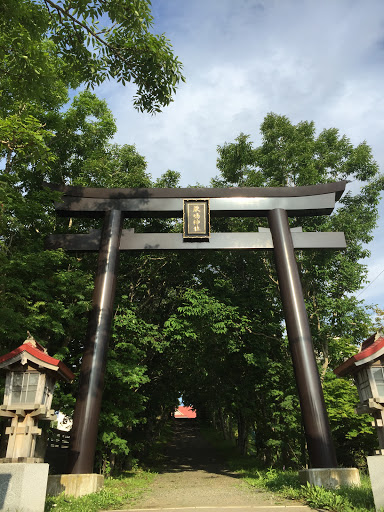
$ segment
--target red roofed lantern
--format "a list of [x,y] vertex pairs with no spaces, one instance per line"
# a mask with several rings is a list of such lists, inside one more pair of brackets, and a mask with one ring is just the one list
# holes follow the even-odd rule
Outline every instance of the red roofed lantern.
[[50,409],[52,401],[54,385],[58,379],[71,382],[74,378],[74,374],[59,360],[49,356],[45,348],[43,347],[30,336],[23,344],[11,352],[0,357],[0,369],[7,371],[3,405],[0,406],[0,416],[12,418],[11,426],[6,428],[6,434],[9,435],[6,457],[2,462],[43,462],[43,460],[34,458],[36,437],[41,434],[41,429],[37,427],[37,420],[55,420],[54,411]]
[[356,408],[357,414],[371,414],[374,418],[373,424],[376,428],[379,441],[379,450],[376,451],[375,455],[384,455],[384,336],[380,333],[376,333],[363,342],[359,353],[351,357],[334,370],[335,374],[340,377],[351,375],[353,376],[359,393],[360,403]]

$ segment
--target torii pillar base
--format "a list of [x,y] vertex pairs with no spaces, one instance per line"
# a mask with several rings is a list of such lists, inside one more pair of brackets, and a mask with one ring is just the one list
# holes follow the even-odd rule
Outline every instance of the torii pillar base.
[[56,496],[62,493],[76,497],[84,496],[98,491],[104,486],[104,476],[99,474],[91,474],[72,474],[50,475],[48,476],[47,495]]
[[315,468],[313,469],[308,469],[299,471],[299,477],[300,483],[304,485],[307,483],[313,485],[330,489],[338,488],[342,486],[357,487],[361,486],[359,471],[357,468]]

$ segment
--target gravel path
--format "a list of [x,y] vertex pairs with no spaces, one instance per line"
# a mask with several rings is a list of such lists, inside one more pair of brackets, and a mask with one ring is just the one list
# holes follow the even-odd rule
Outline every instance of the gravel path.
[[149,491],[134,506],[135,510],[152,509],[200,508],[255,508],[259,510],[281,510],[287,507],[287,512],[310,512],[310,508],[263,491],[247,487],[237,475],[228,471],[220,461],[210,445],[201,437],[197,421],[192,419],[175,419],[174,436],[167,449],[164,468],[157,476]]

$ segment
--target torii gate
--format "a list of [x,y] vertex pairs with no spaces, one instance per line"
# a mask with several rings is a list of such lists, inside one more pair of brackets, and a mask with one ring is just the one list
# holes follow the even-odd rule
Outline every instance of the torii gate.
[[[81,368],[79,390],[74,413],[70,450],[70,472],[74,474],[92,473],[95,453],[104,377],[114,302],[119,250],[247,249],[254,250],[273,249],[299,397],[310,461],[312,468],[337,468],[337,462],[315,357],[294,249],[342,249],[346,247],[344,233],[296,232],[289,229],[288,216],[304,216],[327,215],[333,211],[336,202],[343,194],[347,181],[302,187],[253,188],[195,188],[111,189],[47,185],[63,193],[62,202],[55,204],[57,213],[62,216],[104,217],[103,228],[84,234],[51,235],[48,239],[48,248],[62,248],[69,251],[99,251],[98,264],[87,335]],[[141,234],[121,229],[125,217],[184,217],[184,233]],[[209,233],[209,216],[216,217],[268,217],[270,230],[242,233]]]

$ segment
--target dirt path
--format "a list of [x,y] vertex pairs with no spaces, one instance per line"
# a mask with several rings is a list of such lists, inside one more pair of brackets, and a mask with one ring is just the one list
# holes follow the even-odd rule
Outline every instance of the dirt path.
[[281,510],[288,506],[287,512],[299,512],[311,511],[309,507],[273,495],[256,489],[247,488],[238,475],[232,473],[225,468],[209,444],[201,437],[196,420],[188,420],[176,419],[173,440],[168,446],[164,468],[156,478],[149,491],[134,505],[134,509],[154,509],[201,508],[253,508],[269,510]]

